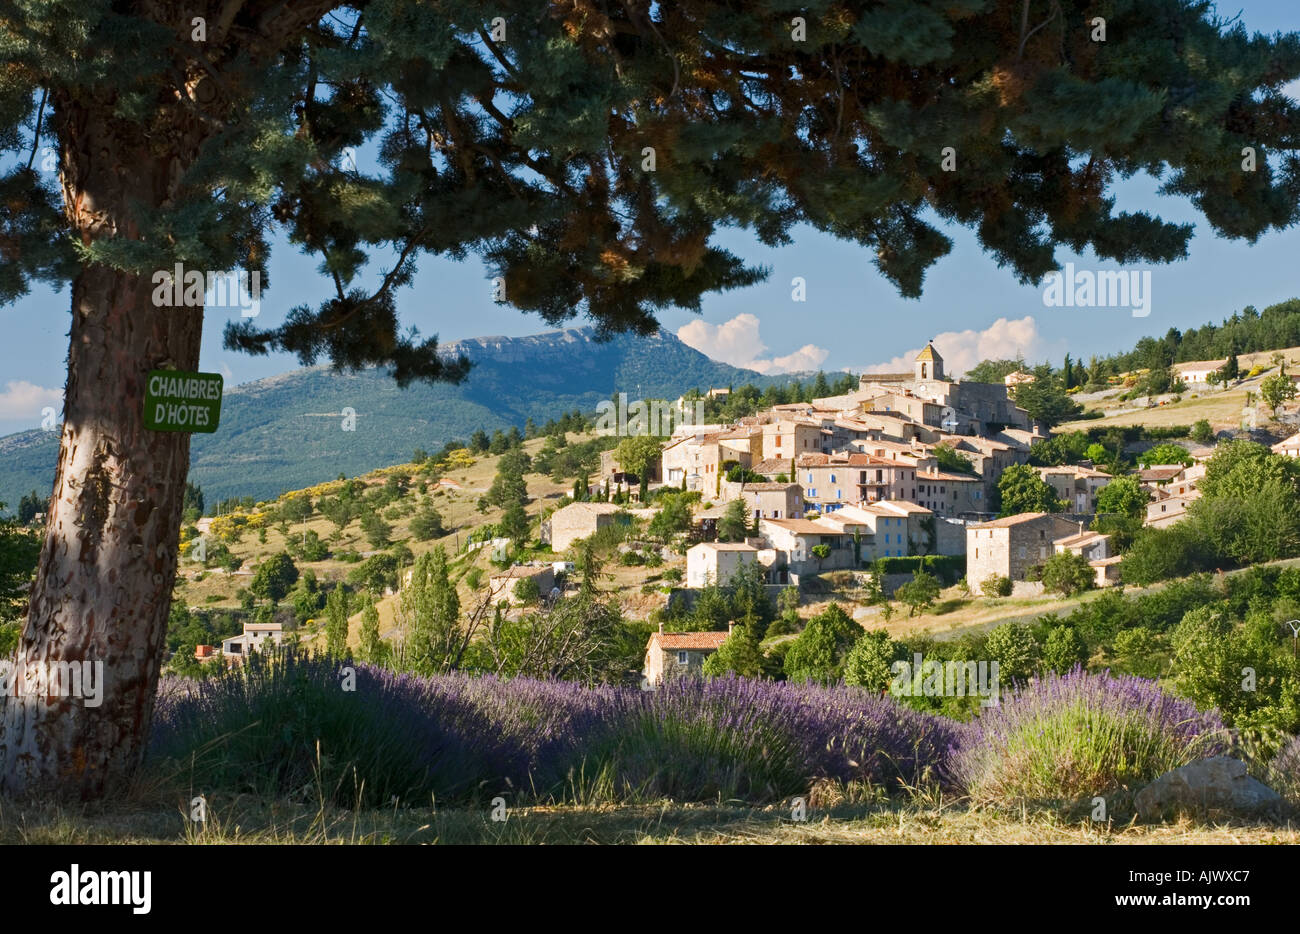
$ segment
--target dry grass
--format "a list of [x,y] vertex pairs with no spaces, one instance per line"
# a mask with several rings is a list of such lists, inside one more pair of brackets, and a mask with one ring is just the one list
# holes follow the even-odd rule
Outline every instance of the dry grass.
[[674,804],[598,808],[540,807],[510,809],[502,822],[492,820],[491,808],[446,810],[406,809],[391,812],[334,810],[236,799],[210,803],[207,824],[194,824],[182,813],[180,801],[173,810],[130,806],[97,813],[78,813],[45,804],[26,809],[0,802],[0,844],[364,844],[859,844],[1300,844],[1300,828],[1294,824],[1238,823],[1208,825],[1187,821],[1149,826],[1067,822],[1046,813],[999,814],[931,803],[842,806],[829,811],[810,811],[805,822],[792,821],[790,809]]

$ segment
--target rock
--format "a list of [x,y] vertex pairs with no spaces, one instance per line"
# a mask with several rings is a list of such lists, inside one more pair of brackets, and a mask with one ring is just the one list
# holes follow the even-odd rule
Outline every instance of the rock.
[[1169,813],[1187,812],[1204,817],[1211,812],[1224,812],[1245,816],[1256,816],[1279,811],[1282,800],[1278,793],[1247,774],[1246,763],[1226,756],[1216,756],[1191,763],[1163,774],[1136,795],[1135,804],[1139,815],[1144,821],[1159,820]]

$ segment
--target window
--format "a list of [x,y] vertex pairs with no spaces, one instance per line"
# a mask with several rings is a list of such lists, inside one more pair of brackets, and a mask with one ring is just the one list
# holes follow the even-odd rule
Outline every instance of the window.
[[834,474],[833,473],[829,475],[829,480],[833,485],[836,481],[836,478]]
[[688,653],[685,651],[679,651],[677,654],[677,660],[679,664],[688,664]]
[[975,558],[978,559],[979,555],[978,548],[976,548],[975,551]]

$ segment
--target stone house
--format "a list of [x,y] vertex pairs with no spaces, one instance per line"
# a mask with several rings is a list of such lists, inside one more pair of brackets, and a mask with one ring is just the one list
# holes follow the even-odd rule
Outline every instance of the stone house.
[[992,575],[1005,576],[1013,581],[1024,581],[1029,568],[1044,564],[1053,554],[1055,541],[1078,533],[1078,523],[1053,514],[1041,513],[1025,513],[987,522],[969,525],[967,529],[967,579],[973,589]]
[[652,633],[647,644],[643,670],[644,686],[657,687],[675,678],[699,674],[706,658],[715,652],[730,634],[730,625],[728,631],[673,633],[664,632],[662,622],[658,632]]
[[722,499],[727,502],[738,499],[745,501],[747,514],[752,518],[802,518],[804,510],[802,487],[797,483],[763,482],[735,483],[724,480],[722,484]]
[[278,623],[244,623],[242,634],[222,640],[222,654],[229,664],[239,664],[249,655],[262,650],[268,640],[274,645],[280,645],[283,641],[282,625]]
[[1198,490],[1193,489],[1181,496],[1161,496],[1147,505],[1147,514],[1143,524],[1148,527],[1164,528],[1181,521],[1188,516],[1187,507],[1201,496]]
[[698,589],[712,584],[725,585],[743,565],[757,563],[759,550],[755,546],[745,543],[703,542],[691,547],[687,552],[687,564],[686,583],[689,588]]
[[1082,529],[1073,535],[1060,538],[1053,543],[1054,551],[1058,553],[1069,552],[1083,557],[1090,562],[1104,559],[1110,557],[1110,536],[1094,531]]
[[551,564],[537,566],[527,565],[518,565],[492,575],[489,579],[489,593],[492,604],[503,604],[518,600],[516,591],[523,580],[532,580],[537,583],[539,594],[545,598],[555,586],[555,572]]
[[549,544],[554,552],[560,553],[568,550],[575,541],[588,537],[603,528],[612,526],[621,507],[617,504],[602,502],[574,502],[555,511],[541,523],[540,540]]
[[[852,536],[830,524],[804,519],[759,519],[759,530],[766,543],[776,552],[776,565],[794,574],[813,574],[831,570],[856,567]],[[819,560],[813,552],[813,547],[828,545],[831,551],[826,558]]]
[[796,459],[796,479],[802,487],[806,512],[815,506],[825,512],[850,504],[915,498],[917,487],[915,461],[891,460],[869,454],[868,453],[805,454]]
[[762,426],[761,457],[755,457],[756,460],[788,459],[802,454],[815,452],[824,453],[829,452],[834,433],[814,420],[803,418],[782,418]]
[[1173,368],[1176,378],[1181,378],[1187,385],[1208,385],[1208,377],[1210,373],[1216,372],[1224,366],[1227,362],[1226,358],[1220,360],[1200,361],[1192,361],[1174,364]]
[[941,516],[959,516],[974,513],[987,513],[987,504],[983,498],[984,483],[979,477],[936,470],[916,472],[916,478],[918,486],[917,503]]
[[1074,465],[1038,467],[1039,476],[1054,490],[1057,497],[1069,504],[1067,510],[1077,514],[1095,514],[1097,510],[1097,495],[1100,490],[1110,483],[1113,478],[1108,472]]
[[1300,433],[1296,433],[1272,446],[1271,449],[1274,453],[1294,458],[1300,458]]

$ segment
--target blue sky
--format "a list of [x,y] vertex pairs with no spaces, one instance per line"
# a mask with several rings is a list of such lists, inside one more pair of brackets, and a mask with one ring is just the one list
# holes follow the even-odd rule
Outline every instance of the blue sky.
[[[1127,308],[1045,308],[1041,286],[1020,286],[1008,270],[999,269],[964,228],[946,228],[954,250],[929,271],[921,300],[903,300],[876,270],[867,251],[808,229],[798,230],[791,246],[769,250],[742,232],[722,231],[716,241],[753,262],[771,267],[769,279],[750,288],[704,298],[702,314],[674,310],[660,316],[663,325],[715,359],[768,372],[898,366],[932,337],[952,368],[960,370],[985,357],[1024,355],[1028,360],[1107,353],[1129,348],[1138,337],[1218,320],[1247,305],[1259,307],[1300,295],[1300,229],[1271,233],[1252,244],[1217,239],[1207,225],[1198,222],[1188,259],[1170,265],[1133,267],[1152,271],[1150,315],[1135,318]],[[69,293],[43,289],[0,311],[0,434],[40,425],[44,406],[60,409],[67,347]],[[549,329],[540,319],[494,303],[486,270],[475,257],[461,263],[424,258],[414,285],[398,294],[403,322],[446,341],[482,335],[525,335]],[[302,256],[282,240],[275,243],[259,323],[275,324],[292,304],[320,302],[330,294],[313,258]],[[255,358],[228,352],[221,347],[221,329],[238,312],[216,307],[206,312],[201,368],[225,373],[228,385],[294,369],[298,361],[285,355]],[[1186,200],[1157,196],[1155,181],[1139,177],[1119,183],[1113,190],[1121,210],[1149,210],[1169,221],[1198,221]],[[1268,33],[1300,29],[1300,6],[1292,0],[1252,0],[1219,8],[1225,18],[1239,12],[1248,30]],[[1059,262],[1101,269],[1094,258],[1058,250]],[[806,302],[791,301],[791,282],[796,276],[806,280]],[[1300,86],[1288,89],[1300,99]]]

